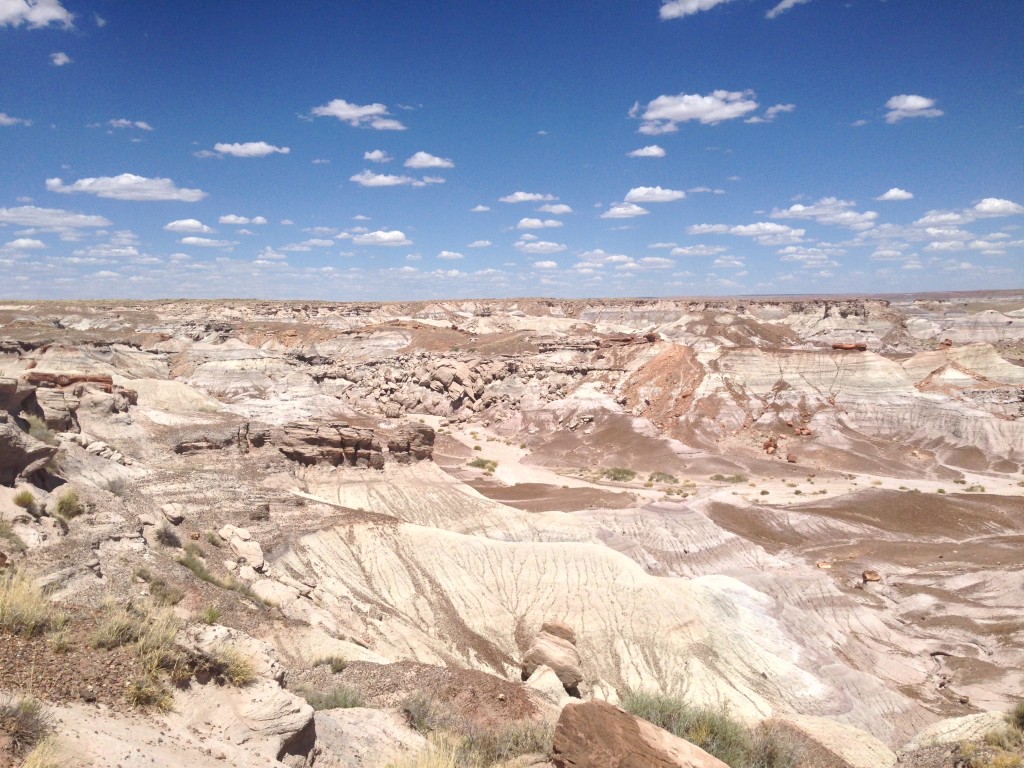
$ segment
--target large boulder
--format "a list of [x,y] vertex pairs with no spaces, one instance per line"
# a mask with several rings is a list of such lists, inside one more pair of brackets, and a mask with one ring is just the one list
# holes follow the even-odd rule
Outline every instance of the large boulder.
[[28,385],[17,379],[4,377],[0,377],[0,411],[6,411],[12,414],[16,414],[21,411],[23,402],[35,391],[35,387]]
[[531,647],[524,656],[522,664],[522,679],[529,679],[538,667],[545,666],[553,670],[568,693],[578,696],[578,685],[583,679],[580,657],[576,647],[576,639],[573,630],[562,622],[550,621],[543,624]]
[[563,708],[556,727],[551,759],[556,768],[728,768],[726,764],[694,745],[672,734],[603,701],[594,700],[584,703],[569,704]]
[[19,477],[26,477],[45,467],[57,452],[57,448],[46,444],[36,439],[21,429],[7,413],[0,413],[0,484],[12,486]]
[[430,426],[418,424],[407,424],[402,426],[388,438],[388,453],[396,462],[407,464],[415,461],[432,460],[433,447],[435,438],[434,429]]

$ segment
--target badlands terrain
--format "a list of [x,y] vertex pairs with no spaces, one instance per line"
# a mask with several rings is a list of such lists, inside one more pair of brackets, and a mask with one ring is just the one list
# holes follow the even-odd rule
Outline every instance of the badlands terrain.
[[[236,301],[0,302],[0,556],[7,592],[39,590],[53,615],[34,629],[0,620],[0,696],[38,698],[49,717],[54,766],[385,766],[443,746],[415,716],[424,700],[479,730],[525,723],[549,729],[564,712],[554,746],[516,764],[566,766],[587,728],[565,722],[581,701],[611,702],[638,690],[723,709],[751,726],[768,720],[805,745],[804,767],[956,766],[1024,692],[1024,291],[977,294],[848,298],[452,301],[397,304]],[[0,729],[0,765],[17,765],[27,751]],[[156,656],[141,649],[159,624],[168,640]],[[328,706],[315,697],[339,691],[361,706]],[[136,630],[105,636],[117,616]]]

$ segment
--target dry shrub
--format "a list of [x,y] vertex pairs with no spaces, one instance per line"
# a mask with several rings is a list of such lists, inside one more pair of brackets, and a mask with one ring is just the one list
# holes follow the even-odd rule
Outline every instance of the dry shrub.
[[67,615],[51,603],[32,582],[28,575],[20,571],[11,571],[0,576],[0,630],[28,637],[39,635],[49,630],[62,627],[67,621]]
[[307,686],[297,686],[294,691],[297,695],[301,696],[316,710],[363,707],[364,703],[363,697],[360,691],[354,687],[343,685],[338,685],[325,691],[317,690]]
[[52,729],[52,718],[38,699],[26,697],[19,700],[11,698],[0,700],[0,729],[9,739],[9,749],[16,755],[22,755],[30,750],[47,736]]
[[73,519],[84,513],[85,509],[80,501],[76,491],[70,489],[57,500],[56,510],[57,514],[68,520]]

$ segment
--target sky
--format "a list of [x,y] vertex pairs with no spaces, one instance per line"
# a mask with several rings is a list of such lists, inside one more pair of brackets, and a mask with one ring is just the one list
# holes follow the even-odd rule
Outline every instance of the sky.
[[397,1],[0,0],[0,298],[264,298],[351,301],[544,296],[591,297],[892,293],[1024,288],[1024,3],[1019,0],[478,0]]

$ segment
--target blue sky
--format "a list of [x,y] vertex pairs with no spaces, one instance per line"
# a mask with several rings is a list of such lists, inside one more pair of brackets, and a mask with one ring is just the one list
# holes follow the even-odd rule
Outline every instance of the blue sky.
[[1023,287],[1024,262],[1024,4],[1018,0],[588,0],[576,2],[190,2],[186,0],[0,0],[0,298],[247,297],[361,300],[534,296],[568,297],[891,292]]

